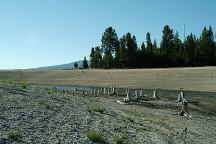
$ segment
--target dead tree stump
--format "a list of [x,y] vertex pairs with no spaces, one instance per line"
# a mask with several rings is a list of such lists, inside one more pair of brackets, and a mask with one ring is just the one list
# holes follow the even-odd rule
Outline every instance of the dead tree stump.
[[191,117],[188,111],[188,102],[185,98],[185,96],[184,92],[180,92],[180,94],[178,96],[178,101],[177,99],[176,103],[181,102],[181,112],[180,110],[179,115],[184,116]]
[[157,94],[157,89],[155,89],[153,93],[153,99],[158,100],[160,99]]

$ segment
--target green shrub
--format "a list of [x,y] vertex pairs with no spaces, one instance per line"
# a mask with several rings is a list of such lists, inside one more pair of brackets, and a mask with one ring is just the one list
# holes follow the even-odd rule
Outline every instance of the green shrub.
[[134,122],[134,119],[130,118],[132,117],[127,117],[127,120],[132,123]]
[[89,129],[86,134],[87,137],[90,141],[95,142],[103,141],[102,136],[99,132],[93,129]]
[[52,102],[48,101],[46,101],[45,100],[44,105],[46,109],[51,109],[53,105]]
[[94,112],[104,113],[105,109],[104,107],[96,106],[97,107],[88,106],[87,109],[87,111],[91,113]]
[[123,137],[115,135],[113,137],[113,142],[114,140],[116,144],[123,144],[124,140]]
[[13,140],[17,140],[19,137],[18,132],[15,130],[11,130],[7,132],[7,135],[9,139]]

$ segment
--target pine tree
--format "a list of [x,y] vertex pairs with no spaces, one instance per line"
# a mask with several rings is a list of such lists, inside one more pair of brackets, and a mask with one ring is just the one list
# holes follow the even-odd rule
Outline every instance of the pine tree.
[[91,68],[95,68],[95,65],[94,60],[95,62],[94,57],[94,52],[95,54],[94,48],[91,49],[90,60],[90,66]]
[[167,67],[172,66],[173,64],[172,60],[173,56],[173,46],[174,48],[173,42],[173,38],[174,38],[173,34],[173,30],[167,25],[165,26],[164,26],[162,38],[161,44],[160,49],[161,47],[161,54],[162,58],[164,61],[164,66]]
[[146,37],[146,50],[147,64],[148,67],[152,67],[154,62],[154,61],[153,58],[154,60],[153,51],[153,46],[151,40],[150,34],[151,33],[147,32]]
[[126,51],[126,38],[123,34],[122,39],[121,37],[119,41],[120,45],[118,46],[120,46],[119,61],[119,67],[122,68],[127,68],[128,66],[127,49]]
[[150,34],[151,33],[147,32],[146,37],[146,42],[147,46],[146,47],[146,52],[149,53],[147,54],[151,56],[153,53],[153,46],[151,40]]
[[78,68],[78,63],[76,61],[74,64],[74,68],[78,69],[76,68]]
[[184,65],[183,52],[184,52],[183,45],[179,37],[179,35],[177,31],[174,36],[173,42],[174,46],[174,56],[175,66],[182,66]]
[[147,59],[146,54],[146,50],[144,42],[143,41],[140,48],[140,52],[138,52],[138,56],[139,54],[140,56],[139,60],[140,58],[140,67],[146,67],[147,65]]
[[103,67],[103,63],[102,59],[101,50],[99,46],[95,47],[95,48],[94,52],[95,50],[94,55],[94,64],[95,68],[102,68]]
[[120,50],[118,50],[119,48],[119,43],[117,35],[115,31],[116,30],[111,27],[110,27],[106,29],[102,36],[101,43],[102,41],[102,45],[101,46],[104,52],[103,63],[104,61],[104,68],[110,68],[114,67],[113,53],[115,53],[115,52]]
[[126,47],[127,51],[128,65],[129,68],[134,68],[136,64],[136,56],[135,58],[137,50],[137,45],[135,36],[131,37],[131,35],[132,34],[128,33],[126,35]]
[[195,57],[194,53],[195,55],[196,43],[196,39],[194,34],[193,36],[192,32],[189,36],[187,36],[185,43],[185,47],[184,56],[185,66],[195,66],[195,62],[194,59],[195,61]]
[[201,65],[204,66],[209,65],[213,65],[214,63],[214,36],[211,26],[210,26],[208,30],[205,26],[200,37],[200,41],[199,54],[201,56],[200,60],[201,58]]
[[114,63],[113,62],[113,57],[111,51],[107,50],[105,50],[103,58],[104,68],[109,69],[109,68],[113,68]]
[[88,63],[86,59],[86,57],[84,57],[84,60],[82,62],[82,67],[85,69],[89,68]]

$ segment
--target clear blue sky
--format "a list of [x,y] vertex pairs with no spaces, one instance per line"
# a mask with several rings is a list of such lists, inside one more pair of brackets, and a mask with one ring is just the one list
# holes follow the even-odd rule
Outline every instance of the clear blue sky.
[[178,31],[182,39],[183,36],[183,24],[185,21],[186,27],[186,34],[192,32],[199,36],[204,26],[212,26],[214,31],[216,31],[216,7],[216,0],[130,0],[0,0],[0,69],[30,68],[42,66],[69,63],[74,61],[83,59],[84,55],[88,57],[92,46],[100,45],[101,35],[107,27],[111,26],[115,28],[119,38],[120,37],[127,32],[130,32],[137,37],[138,44],[145,40],[146,32],[150,32],[152,39],[156,38],[159,46],[161,38],[163,26],[167,24],[176,31]]

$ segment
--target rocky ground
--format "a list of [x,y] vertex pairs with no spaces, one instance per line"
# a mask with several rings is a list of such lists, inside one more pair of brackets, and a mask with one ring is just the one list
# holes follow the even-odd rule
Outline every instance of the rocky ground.
[[[93,143],[88,136],[89,130],[94,130],[101,136],[99,141],[96,143],[114,143],[122,141],[126,144],[131,144],[154,143],[160,144],[174,143],[178,144],[183,143],[197,144],[198,143],[215,143],[216,139],[216,116],[212,113],[210,114],[195,108],[189,110],[192,117],[190,118],[177,115],[177,111],[181,108],[179,105],[173,104],[173,102],[167,100],[151,101],[140,103],[131,103],[123,106],[115,101],[123,97],[111,96],[83,96],[81,91],[68,91],[65,93],[62,91],[56,91],[51,88],[40,87],[29,85],[1,84],[0,87],[0,144],[7,143],[48,143],[52,144],[63,143],[70,143],[79,144]],[[119,141],[115,139],[120,139]]]

